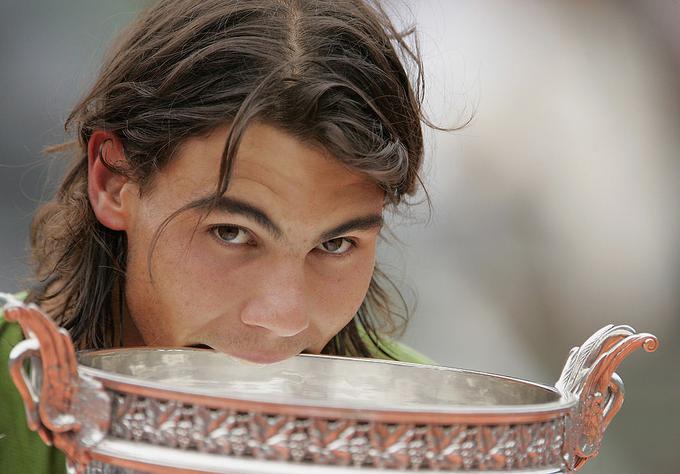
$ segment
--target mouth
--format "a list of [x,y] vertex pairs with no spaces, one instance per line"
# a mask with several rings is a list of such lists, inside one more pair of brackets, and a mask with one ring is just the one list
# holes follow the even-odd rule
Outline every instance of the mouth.
[[[221,352],[231,357],[247,362],[253,363],[259,365],[266,365],[280,362],[296,355],[297,354],[279,353],[253,352],[238,352],[228,351],[217,348],[201,343],[199,344],[193,344],[185,346],[184,347],[195,349]],[[307,351],[301,351],[304,353]]]
[[213,348],[205,344],[195,344],[186,346],[184,347],[199,349],[214,350]]

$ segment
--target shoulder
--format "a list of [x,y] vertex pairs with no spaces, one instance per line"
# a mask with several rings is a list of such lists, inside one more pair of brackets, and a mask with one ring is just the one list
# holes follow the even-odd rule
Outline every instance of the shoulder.
[[[2,361],[2,370],[6,369],[6,363],[8,360],[11,349],[19,342],[23,339],[23,334],[19,325],[15,323],[11,323],[5,320],[2,308],[0,306],[0,361]],[[14,296],[22,300],[26,297],[26,293],[21,293]]]
[[380,343],[381,347],[398,361],[430,365],[437,365],[433,360],[407,345],[401,342],[387,338],[383,338]]
[[437,365],[434,361],[416,350],[401,342],[384,335],[380,336],[379,341],[374,341],[368,335],[365,330],[361,325],[357,325],[360,335],[371,350],[374,358],[381,359],[393,359],[402,362],[406,362],[430,365]]

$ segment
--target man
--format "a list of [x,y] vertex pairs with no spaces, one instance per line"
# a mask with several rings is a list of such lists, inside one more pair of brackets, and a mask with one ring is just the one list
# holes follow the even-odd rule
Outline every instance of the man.
[[[380,7],[360,0],[249,0],[163,0],[138,17],[110,53],[94,86],[69,116],[66,125],[79,139],[58,149],[74,149],[75,159],[54,200],[42,207],[35,216],[31,236],[38,284],[27,295],[68,331],[79,349],[142,345],[210,347],[247,360],[269,364],[302,352],[426,361],[419,355],[383,335],[398,326],[394,309],[375,265],[375,251],[386,207],[396,207],[417,190],[423,154],[420,59]],[[0,434],[0,472],[55,472],[64,461],[26,432],[17,396],[5,372],[8,351],[22,337],[15,326],[0,320]],[[419,73],[414,88],[401,60],[408,57]]]

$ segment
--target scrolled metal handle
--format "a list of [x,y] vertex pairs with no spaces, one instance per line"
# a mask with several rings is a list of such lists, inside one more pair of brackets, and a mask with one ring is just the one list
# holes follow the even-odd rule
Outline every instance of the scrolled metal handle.
[[[81,421],[78,418],[89,404],[99,409],[103,407],[105,412],[109,402],[106,395],[101,392],[95,381],[79,377],[74,346],[67,331],[60,328],[36,305],[24,303],[8,295],[0,293],[0,302],[4,302],[4,317],[7,321],[18,322],[27,338],[15,346],[10,353],[9,367],[11,376],[24,401],[29,427],[38,432],[43,441],[60,449],[72,460],[81,465],[87,464],[88,455],[82,446],[87,443],[93,443],[100,439],[107,422],[98,419]],[[38,362],[32,369],[41,371],[40,387],[34,386],[23,366],[29,357]]]
[[603,433],[620,409],[624,400],[625,391],[623,382],[619,375],[614,372],[611,377],[611,382],[608,388],[609,390],[609,396],[605,402],[603,412],[602,428]]
[[41,422],[38,408],[39,406],[39,398],[37,394],[37,389],[33,385],[24,367],[26,361],[31,359],[36,360],[40,360],[40,346],[39,341],[32,339],[27,339],[17,344],[11,351],[9,357],[9,372],[20,395],[24,401],[27,423],[30,429],[38,432],[45,443],[51,445],[52,441],[51,432],[43,427]]
[[622,406],[624,398],[624,385],[622,379],[614,372],[621,362],[631,353],[642,346],[648,352],[654,352],[658,346],[658,339],[653,335],[645,333],[636,333],[632,327],[623,325],[618,326],[608,325],[596,332],[581,346],[571,350],[561,375],[555,386],[561,392],[575,396],[579,401],[569,435],[570,440],[565,456],[571,469],[578,470],[590,459],[594,458],[598,453],[605,430]]

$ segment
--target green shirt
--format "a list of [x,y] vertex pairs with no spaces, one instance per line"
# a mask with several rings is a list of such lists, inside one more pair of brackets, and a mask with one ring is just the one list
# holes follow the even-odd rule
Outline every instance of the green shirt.
[[[5,321],[0,310],[0,474],[66,474],[64,455],[55,448],[45,445],[36,432],[29,430],[26,419],[23,402],[10,377],[8,369],[9,354],[12,348],[23,339],[22,331],[18,324]],[[433,362],[411,348],[395,341],[384,343],[385,348],[400,361],[430,364]],[[376,358],[380,353],[376,351]]]

